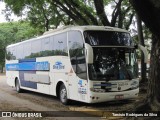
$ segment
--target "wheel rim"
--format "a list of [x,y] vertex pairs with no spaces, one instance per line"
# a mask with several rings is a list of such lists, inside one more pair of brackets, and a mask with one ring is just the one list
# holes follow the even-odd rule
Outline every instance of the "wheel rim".
[[62,102],[66,102],[67,98],[67,92],[65,88],[63,88],[60,93],[60,97]]

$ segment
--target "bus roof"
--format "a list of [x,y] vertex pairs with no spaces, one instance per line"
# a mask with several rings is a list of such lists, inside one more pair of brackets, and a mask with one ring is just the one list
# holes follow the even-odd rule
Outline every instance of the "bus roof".
[[87,26],[65,26],[61,28],[56,29],[45,32],[44,35],[49,34],[51,34],[59,31],[66,30],[78,30],[82,31],[91,30],[97,30],[108,31],[112,31],[125,32],[129,32],[126,30],[114,27],[106,26],[97,26],[89,25]]
[[56,34],[72,30],[77,30],[81,31],[92,30],[107,31],[114,31],[121,32],[125,32],[129,33],[128,32],[127,30],[114,27],[106,26],[96,26],[92,25],[84,26],[74,26],[70,25],[72,26],[66,26],[56,29],[45,32],[43,35],[33,38],[20,42],[6,46],[8,47],[6,48],[18,45],[22,43],[26,43],[25,42],[37,40],[37,39],[45,37]]

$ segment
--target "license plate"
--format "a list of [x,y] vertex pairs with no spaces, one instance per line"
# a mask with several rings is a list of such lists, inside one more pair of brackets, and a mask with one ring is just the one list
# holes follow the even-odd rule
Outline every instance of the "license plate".
[[120,87],[129,85],[128,84],[128,82],[120,82],[122,83],[118,83],[119,88]]
[[117,95],[116,94],[115,99],[123,99],[124,97],[124,95]]

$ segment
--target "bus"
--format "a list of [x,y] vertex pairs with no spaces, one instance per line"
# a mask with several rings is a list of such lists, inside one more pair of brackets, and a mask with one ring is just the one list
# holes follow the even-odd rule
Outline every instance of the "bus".
[[[132,99],[137,97],[139,92],[138,65],[136,55],[136,51],[137,47],[135,46],[131,37],[128,31],[121,29],[112,27],[104,26],[68,26],[49,31],[45,33],[41,36],[24,41],[14,44],[12,44],[6,47],[6,74],[7,84],[11,86],[15,87],[17,92],[21,92],[23,90],[27,90],[46,94],[50,95],[57,96],[63,104],[68,104],[70,100],[78,101],[88,103],[94,103],[110,101],[117,100]],[[142,45],[141,48],[145,49]]]

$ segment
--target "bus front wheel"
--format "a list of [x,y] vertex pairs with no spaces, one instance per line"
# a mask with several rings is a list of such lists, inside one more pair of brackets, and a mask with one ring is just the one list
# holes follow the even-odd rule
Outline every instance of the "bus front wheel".
[[18,79],[16,79],[15,84],[16,90],[18,93],[22,92],[22,89],[20,88],[20,84]]
[[61,104],[67,105],[69,101],[67,96],[67,92],[66,88],[64,84],[63,83],[60,87],[59,95],[60,99],[60,101],[63,103]]

